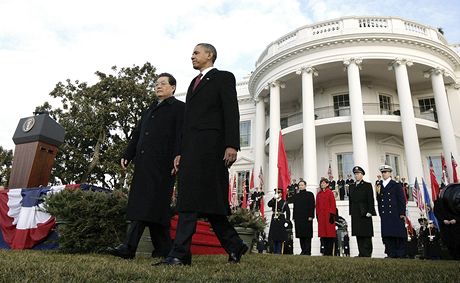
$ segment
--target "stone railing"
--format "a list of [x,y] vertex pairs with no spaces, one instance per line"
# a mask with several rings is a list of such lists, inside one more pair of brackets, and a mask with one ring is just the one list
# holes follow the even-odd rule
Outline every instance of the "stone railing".
[[375,32],[380,36],[385,33],[389,34],[408,35],[431,40],[443,44],[448,44],[444,37],[437,29],[410,21],[399,18],[391,17],[345,17],[339,19],[318,23],[313,25],[305,26],[287,34],[270,44],[262,53],[256,63],[256,67],[269,58],[292,46],[300,45],[307,42],[330,38],[336,36],[363,34],[367,36],[371,33]]
[[[400,111],[399,104],[393,104],[389,105],[388,109],[382,109],[379,103],[363,103],[363,115],[381,115],[400,116]],[[350,107],[341,107],[335,110],[333,106],[327,106],[325,107],[321,107],[315,108],[314,112],[314,116],[316,120],[331,118],[336,117],[346,117],[351,115]],[[302,123],[303,112],[296,112],[280,118],[280,124],[282,129],[295,125]],[[420,107],[413,106],[415,118],[423,119],[435,122],[437,122],[437,113],[432,109],[425,111],[421,111]],[[269,136],[269,130],[266,131],[266,138],[270,137]]]

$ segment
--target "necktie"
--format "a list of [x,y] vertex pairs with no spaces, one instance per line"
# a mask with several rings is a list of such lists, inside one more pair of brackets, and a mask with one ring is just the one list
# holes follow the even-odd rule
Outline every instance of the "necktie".
[[201,77],[203,76],[201,72],[196,78],[196,79],[193,86],[192,91],[194,91],[200,82],[201,81]]

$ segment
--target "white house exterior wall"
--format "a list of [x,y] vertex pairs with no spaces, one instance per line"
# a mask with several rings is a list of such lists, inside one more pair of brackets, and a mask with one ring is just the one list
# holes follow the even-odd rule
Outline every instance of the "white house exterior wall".
[[[407,158],[402,123],[403,116],[381,114],[372,107],[379,104],[379,94],[390,95],[392,104],[401,109],[394,63],[407,65],[411,101],[414,107],[416,133],[421,161],[418,165],[423,172],[416,175],[429,181],[428,156],[439,156],[443,149],[443,140],[438,123],[417,112],[419,99],[434,97],[431,78],[423,78],[424,74],[434,69],[442,71],[450,115],[456,147],[452,150],[458,163],[460,158],[460,110],[460,79],[460,59],[458,46],[453,48],[436,29],[417,23],[394,17],[347,17],[302,27],[274,41],[262,52],[250,77],[239,82],[237,87],[240,109],[241,121],[251,120],[251,139],[250,146],[242,148],[237,161],[231,169],[231,174],[241,171],[251,171],[255,163],[262,164],[267,204],[274,188],[268,187],[270,154],[276,150],[270,149],[271,137],[266,140],[265,135],[270,127],[270,91],[275,83],[280,94],[279,117],[288,121],[288,126],[281,129],[286,149],[292,178],[305,177],[304,147],[302,132],[307,126],[302,125],[302,91],[312,91],[315,113],[319,109],[329,109],[333,104],[333,95],[349,93],[348,75],[343,63],[352,60],[358,61],[367,153],[369,167],[365,177],[373,183],[378,172],[378,165],[385,163],[385,154],[399,155],[400,176],[410,176],[408,165],[415,159]],[[351,125],[351,114],[346,116],[319,117],[314,122],[316,141],[316,151],[305,154],[316,154],[316,177],[327,176],[328,165],[337,179],[337,153],[353,152],[353,133]],[[374,220],[374,257],[384,257],[383,248],[380,236],[380,221],[378,215]],[[264,103],[263,137],[256,137],[256,103]],[[302,73],[308,68],[314,68],[313,89],[302,90]],[[337,201],[340,215],[350,223],[348,212],[348,201]],[[414,203],[409,201],[410,220],[416,225],[419,213]],[[319,238],[314,236],[312,254],[319,254]],[[357,255],[356,239],[351,237],[351,256]],[[316,193],[318,179],[309,182],[309,189]],[[263,162],[256,160],[256,149],[263,150]],[[255,168],[255,184],[259,186],[258,175],[259,168]],[[294,239],[295,253],[299,252],[298,242]],[[270,214],[267,206],[266,211],[269,220]],[[314,229],[316,236],[317,226],[315,221]],[[450,155],[447,159],[450,167]]]

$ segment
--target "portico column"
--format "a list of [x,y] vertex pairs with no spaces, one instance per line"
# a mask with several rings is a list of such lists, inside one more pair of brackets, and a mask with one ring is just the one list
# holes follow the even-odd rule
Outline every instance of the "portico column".
[[410,185],[413,185],[416,177],[420,180],[423,175],[422,163],[418,137],[416,126],[409,80],[406,66],[411,66],[412,62],[402,59],[397,59],[389,65],[394,69],[396,78],[397,90],[399,100],[401,121],[405,153],[408,169],[408,180]]
[[296,73],[301,74],[302,82],[302,115],[303,127],[302,131],[303,137],[303,177],[307,184],[307,189],[316,195],[316,188],[319,188],[317,173],[317,160],[315,122],[314,105],[314,98],[313,77],[318,75],[316,69],[309,67],[305,67]]
[[[357,165],[363,168],[365,172],[369,172],[368,157],[368,152],[366,134],[364,119],[362,100],[362,96],[359,70],[362,60],[358,58],[351,58],[343,62],[347,69],[349,93],[351,118],[352,140],[353,153],[354,165]],[[371,174],[365,175],[365,178]]]
[[255,152],[254,175],[254,182],[256,187],[260,187],[260,181],[258,177],[260,170],[263,166],[265,159],[265,105],[264,98],[259,95],[256,100],[256,110],[255,133],[255,138],[254,136],[255,144]]
[[264,188],[266,192],[272,192],[278,185],[278,169],[277,165],[278,159],[278,155],[279,133],[281,128],[280,123],[280,92],[281,82],[276,81],[269,84],[270,92],[270,114],[269,120],[270,124],[269,135],[269,164],[268,187]]
[[443,78],[444,70],[438,68],[434,68],[424,74],[426,78],[431,77],[432,86],[435,100],[436,108],[436,112],[438,119],[438,127],[439,127],[442,145],[448,171],[448,175],[452,177],[452,165],[450,161],[451,152],[457,161],[458,155],[454,131],[452,121],[450,114],[450,110]]

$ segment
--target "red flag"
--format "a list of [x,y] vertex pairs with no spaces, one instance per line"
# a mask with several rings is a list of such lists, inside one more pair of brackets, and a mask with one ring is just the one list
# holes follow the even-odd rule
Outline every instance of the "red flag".
[[458,183],[459,182],[457,172],[457,168],[456,170],[457,164],[454,158],[452,152],[451,154],[451,158],[453,173],[453,181],[454,183]]
[[434,173],[434,169],[431,157],[429,157],[430,165],[430,176],[431,188],[433,202],[434,200],[435,202],[439,194],[440,190],[439,184]]
[[232,180],[231,176],[229,176],[229,180],[228,195],[228,201],[231,208],[232,206],[232,186],[233,188],[232,184]]
[[282,199],[286,200],[287,188],[290,183],[289,169],[288,164],[287,158],[283,142],[281,131],[280,130],[279,137],[278,159],[278,188],[282,188]]
[[254,169],[253,167],[251,174],[249,186],[250,189],[253,189],[254,187]]
[[446,162],[443,154],[441,153],[442,170],[442,183],[444,183],[444,185],[448,185],[449,183],[449,179],[447,169]]
[[260,214],[264,219],[264,196],[262,196],[260,200]]
[[246,179],[243,179],[243,184],[242,188],[243,192],[242,207],[244,209],[246,209],[247,205],[247,201],[246,184]]

